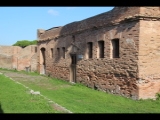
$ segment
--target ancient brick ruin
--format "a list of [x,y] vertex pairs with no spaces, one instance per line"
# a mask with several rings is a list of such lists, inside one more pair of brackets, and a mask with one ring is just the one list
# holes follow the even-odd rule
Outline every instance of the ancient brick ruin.
[[132,98],[133,99],[140,99],[155,98],[156,93],[160,92],[160,75],[159,71],[160,69],[159,65],[160,57],[160,7],[116,7],[108,12],[103,13],[86,19],[81,21],[70,23],[64,26],[56,27],[47,30],[39,29],[37,30],[38,42],[37,57],[38,55],[38,71],[42,74],[44,74],[71,82],[81,83],[89,87]]
[[33,71],[37,71],[37,45],[32,45],[28,46],[24,48],[22,48],[18,46],[0,46],[0,68],[13,69],[18,70]]
[[89,87],[111,93],[117,94],[134,99],[140,99],[155,98],[156,93],[160,92],[160,75],[159,71],[160,69],[159,65],[160,57],[160,7],[115,7],[110,11],[79,21],[68,24],[64,26],[54,27],[48,30],[38,29],[37,31],[38,45],[32,45],[25,48],[21,48],[17,46],[0,46],[0,67],[2,68],[32,71],[37,71],[41,74],[45,74],[49,76],[65,80],[69,82],[74,82],[81,83]]

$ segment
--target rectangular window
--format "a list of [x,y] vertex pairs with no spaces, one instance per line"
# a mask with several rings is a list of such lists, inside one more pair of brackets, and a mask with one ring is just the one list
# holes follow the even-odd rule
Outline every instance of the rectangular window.
[[37,47],[35,47],[35,54],[37,51]]
[[62,47],[63,55],[64,60],[65,58],[65,47]]
[[98,41],[98,47],[99,51],[98,49],[99,53],[99,58],[104,58],[104,41]]
[[112,42],[112,58],[119,58],[119,39],[113,39]]
[[50,58],[53,58],[53,48],[51,48],[50,54]]
[[93,43],[92,42],[88,42],[87,44],[88,50],[88,58],[92,58],[93,45]]
[[57,48],[57,57],[60,57],[60,50],[61,49]]

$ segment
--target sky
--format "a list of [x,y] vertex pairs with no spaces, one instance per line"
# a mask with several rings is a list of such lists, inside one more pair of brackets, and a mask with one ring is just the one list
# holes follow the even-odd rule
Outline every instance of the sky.
[[72,22],[76,21],[80,21],[87,18],[106,12],[111,10],[115,7],[111,7],[107,6],[105,7],[0,7],[0,45],[10,46],[17,42],[18,41],[23,40],[27,40],[31,41],[33,40],[37,40],[37,29],[42,29],[46,30],[57,26],[63,26]]

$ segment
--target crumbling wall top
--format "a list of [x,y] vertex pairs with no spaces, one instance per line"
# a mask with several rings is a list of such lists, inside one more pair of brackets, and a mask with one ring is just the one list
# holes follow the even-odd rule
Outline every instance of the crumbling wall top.
[[100,14],[97,15],[83,20],[70,23],[65,25],[61,27],[55,27],[45,31],[41,32],[41,34],[39,37],[39,41],[43,40],[47,40],[55,38],[59,36],[64,36],[69,34],[73,34],[77,32],[83,31],[89,29],[95,28],[102,27],[106,25],[110,25],[121,22],[121,21],[125,21],[125,20],[137,17],[144,16],[150,16],[154,17],[159,16],[160,12],[159,11],[159,7],[114,7],[113,9],[107,12]]

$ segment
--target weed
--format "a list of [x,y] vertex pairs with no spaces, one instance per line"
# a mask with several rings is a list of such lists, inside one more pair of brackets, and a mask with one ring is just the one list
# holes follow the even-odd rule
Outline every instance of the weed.
[[160,93],[156,93],[156,100],[160,100]]

